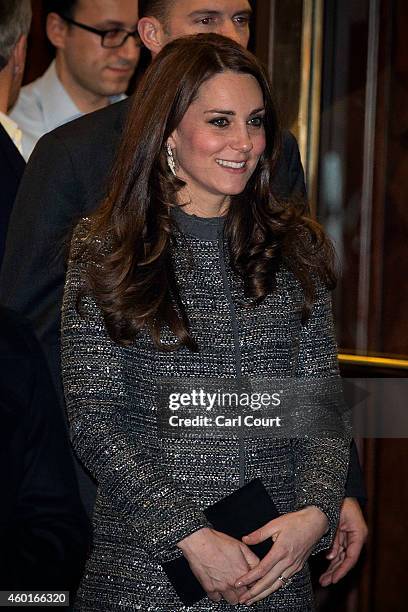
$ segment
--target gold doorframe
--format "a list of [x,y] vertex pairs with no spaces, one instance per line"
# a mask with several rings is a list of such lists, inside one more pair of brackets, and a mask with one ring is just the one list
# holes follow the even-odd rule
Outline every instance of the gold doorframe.
[[256,54],[267,66],[273,82],[277,101],[282,117],[283,127],[292,131],[298,140],[312,213],[316,212],[320,125],[320,109],[323,41],[323,22],[324,0],[291,0],[291,3],[283,3],[278,0],[258,0],[256,4]]
[[324,0],[304,0],[303,5],[302,34],[302,53],[301,57],[302,75],[299,109],[299,146],[304,166],[309,197],[312,213],[316,214],[318,171],[319,159],[320,120],[321,98],[322,68],[323,36],[323,20]]

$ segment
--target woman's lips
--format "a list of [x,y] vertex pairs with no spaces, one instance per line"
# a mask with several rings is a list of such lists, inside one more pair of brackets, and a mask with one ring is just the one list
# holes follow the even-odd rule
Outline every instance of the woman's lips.
[[247,160],[235,161],[230,160],[216,159],[217,165],[227,171],[234,174],[242,174],[246,172],[247,166]]

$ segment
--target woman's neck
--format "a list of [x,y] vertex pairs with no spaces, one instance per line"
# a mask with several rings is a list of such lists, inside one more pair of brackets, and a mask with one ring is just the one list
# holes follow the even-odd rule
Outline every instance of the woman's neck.
[[183,207],[183,209],[187,214],[194,215],[205,218],[211,218],[225,216],[228,210],[230,201],[229,195],[221,198],[214,198],[193,196],[188,192],[183,189],[179,193],[179,202]]

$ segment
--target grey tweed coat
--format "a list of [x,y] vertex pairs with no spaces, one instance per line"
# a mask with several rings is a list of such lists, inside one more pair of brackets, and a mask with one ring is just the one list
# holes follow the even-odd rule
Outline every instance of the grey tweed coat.
[[[84,611],[201,612],[249,609],[245,606],[233,606],[224,601],[216,605],[207,598],[191,607],[183,606],[159,564],[181,554],[175,543],[208,523],[202,510],[256,477],[260,477],[281,513],[293,511],[307,505],[316,505],[328,515],[330,529],[316,547],[316,551],[328,547],[335,531],[346,478],[349,455],[349,441],[345,439],[237,439],[230,435],[220,439],[199,438],[192,439],[159,437],[156,428],[157,394],[161,377],[313,377],[321,377],[338,372],[329,293],[321,287],[308,324],[301,326],[299,306],[301,295],[298,283],[287,270],[278,272],[277,291],[255,309],[246,309],[242,285],[229,266],[222,219],[199,219],[180,210],[174,214],[180,231],[173,250],[175,274],[199,352],[194,353],[185,348],[169,353],[157,351],[147,333],[142,333],[131,347],[123,348],[111,341],[107,334],[100,311],[91,297],[85,298],[81,317],[75,307],[83,267],[88,263],[75,258],[87,232],[88,220],[83,220],[74,232],[63,305],[62,330],[62,355],[63,377],[73,445],[80,458],[98,481],[99,487],[93,519],[94,542],[74,609]],[[313,611],[313,597],[308,569],[306,565],[286,589],[281,589],[253,606],[256,611]],[[169,331],[163,330],[163,340],[174,341]]]

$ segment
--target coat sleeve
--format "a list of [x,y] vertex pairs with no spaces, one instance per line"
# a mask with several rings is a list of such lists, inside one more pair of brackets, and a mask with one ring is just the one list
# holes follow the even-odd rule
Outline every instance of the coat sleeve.
[[126,362],[129,358],[129,350],[113,342],[108,336],[101,313],[94,300],[87,296],[81,300],[81,315],[77,313],[76,302],[81,282],[81,271],[87,262],[78,260],[77,254],[84,236],[84,231],[80,224],[73,237],[63,302],[62,325],[62,365],[64,389],[73,445],[79,457],[96,479],[103,494],[122,515],[124,520],[132,523],[139,544],[160,562],[180,555],[180,550],[174,548],[178,541],[208,524],[205,516],[177,485],[157,456],[153,454],[146,444],[146,439],[142,431],[139,435],[129,432],[130,405],[129,392],[126,380]]
[[[295,463],[296,493],[296,509],[311,505],[316,506],[326,514],[329,522],[329,530],[316,546],[314,553],[329,547],[336,531],[341,504],[345,494],[345,484],[350,455],[350,437],[347,427],[340,435],[327,438],[314,435],[299,437],[293,440]],[[296,376],[304,380],[300,382],[301,387],[317,384],[318,379],[331,381],[339,376],[337,357],[337,352],[332,315],[331,296],[325,288],[319,286],[317,290],[317,298],[308,321],[301,329]]]
[[[288,131],[284,131],[282,135],[282,151],[278,163],[274,183],[275,188],[277,193],[283,197],[298,197],[302,198],[306,197],[306,193],[305,178],[298,145],[295,137]],[[362,505],[366,500],[367,496],[361,467],[354,439],[351,444],[349,468],[346,481],[345,496],[358,498]]]

